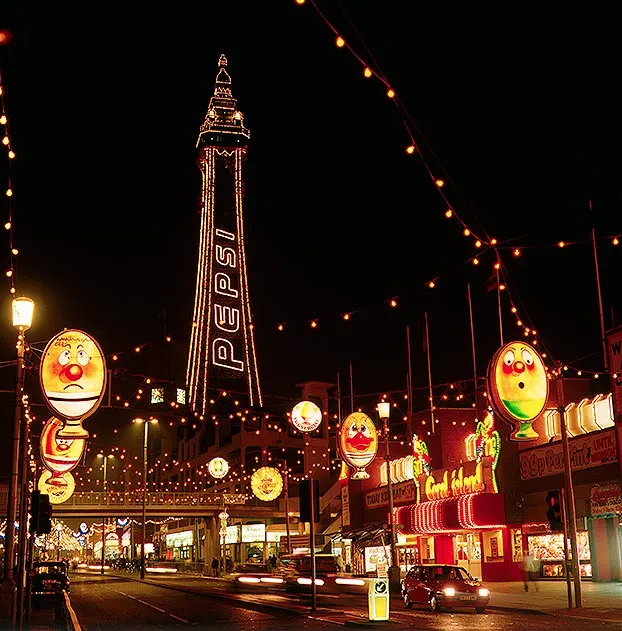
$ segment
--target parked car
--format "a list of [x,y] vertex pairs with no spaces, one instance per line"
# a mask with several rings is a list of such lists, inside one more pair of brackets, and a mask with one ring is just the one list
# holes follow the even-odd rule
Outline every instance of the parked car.
[[55,599],[61,592],[70,592],[70,581],[67,566],[63,561],[39,561],[33,563],[33,569],[31,579],[31,594],[35,600]]
[[419,565],[410,569],[402,582],[401,594],[405,605],[408,609],[414,604],[428,605],[433,611],[438,611],[442,608],[475,608],[477,613],[484,613],[490,599],[490,591],[470,575],[468,571],[460,566],[450,565]]

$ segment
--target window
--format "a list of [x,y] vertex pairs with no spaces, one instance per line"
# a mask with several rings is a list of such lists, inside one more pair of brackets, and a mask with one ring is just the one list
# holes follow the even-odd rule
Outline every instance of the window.
[[177,388],[176,391],[176,402],[181,405],[185,405],[186,403],[186,393],[185,389],[181,388]]
[[153,388],[151,391],[151,404],[155,404],[164,403],[164,389],[162,388]]

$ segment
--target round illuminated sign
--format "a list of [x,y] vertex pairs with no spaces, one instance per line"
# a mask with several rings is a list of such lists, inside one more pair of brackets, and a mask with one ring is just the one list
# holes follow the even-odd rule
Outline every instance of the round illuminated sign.
[[80,460],[85,446],[85,440],[82,438],[68,438],[61,435],[64,424],[61,420],[55,417],[51,417],[45,424],[42,430],[40,438],[40,452],[41,458],[46,468],[50,471],[58,474],[70,471],[76,467]]
[[538,438],[539,434],[533,429],[532,424],[545,408],[548,398],[549,383],[544,363],[539,353],[530,345],[524,342],[510,342],[501,347],[494,355],[488,367],[487,378],[490,403],[494,411],[507,421],[515,424],[515,429],[510,436],[511,441],[529,441]]
[[283,479],[279,470],[272,467],[262,467],[253,473],[251,477],[251,487],[252,491],[257,498],[263,501],[270,501],[279,497],[283,488]]
[[312,432],[318,428],[322,421],[322,413],[320,409],[315,403],[308,401],[301,401],[295,405],[291,413],[290,419],[295,428],[304,433],[308,433]]
[[227,474],[229,470],[229,466],[228,461],[220,457],[216,457],[209,461],[208,466],[208,471],[211,476],[217,479],[224,478]]
[[61,504],[71,497],[75,489],[75,480],[70,472],[66,472],[59,475],[47,470],[42,473],[39,479],[37,487],[40,492],[48,495],[50,504]]
[[[59,333],[50,340],[43,352],[40,367],[40,383],[45,400],[52,413],[62,418],[77,421],[85,419],[96,411],[104,395],[106,384],[106,363],[102,350],[97,342],[88,334],[80,330],[68,329]],[[66,435],[74,435],[86,438],[89,436],[78,421],[68,425]]]
[[375,458],[378,446],[378,437],[376,428],[370,417],[360,412],[354,412],[344,419],[339,430],[339,445],[342,459],[350,466],[356,470],[351,479],[366,479],[371,476],[364,470]]

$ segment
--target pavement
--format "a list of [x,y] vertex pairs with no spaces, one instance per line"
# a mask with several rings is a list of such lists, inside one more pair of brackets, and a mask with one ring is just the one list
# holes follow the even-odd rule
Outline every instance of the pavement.
[[[573,607],[568,607],[568,590],[566,581],[540,581],[528,583],[529,591],[525,591],[523,582],[497,582],[485,583],[492,593],[489,609],[589,620],[593,621],[622,623],[622,582],[599,582],[585,581],[581,583],[582,607],[574,607],[574,584],[570,583]],[[344,610],[343,604],[338,604],[338,597],[318,597],[318,608],[312,612],[309,602],[293,600],[277,593],[267,595],[231,592],[231,580],[226,577],[218,578],[203,576],[201,582],[194,580],[199,576],[186,574],[163,576],[146,576],[145,582],[175,590],[215,595],[219,598],[230,600],[260,610],[286,611],[291,614],[332,621],[347,626],[365,626],[367,617],[353,610]],[[112,575],[102,576],[73,573],[72,582],[85,581],[114,580]],[[400,612],[404,608],[398,595],[391,597],[391,611]],[[126,579],[139,580],[137,575],[123,573],[115,576]]]

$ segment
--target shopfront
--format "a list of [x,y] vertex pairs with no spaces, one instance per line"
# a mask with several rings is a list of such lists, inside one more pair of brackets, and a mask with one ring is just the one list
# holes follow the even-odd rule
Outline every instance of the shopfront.
[[601,581],[622,580],[622,494],[620,484],[616,481],[592,486],[590,494],[590,514],[587,520],[589,537],[594,558],[594,580]]

